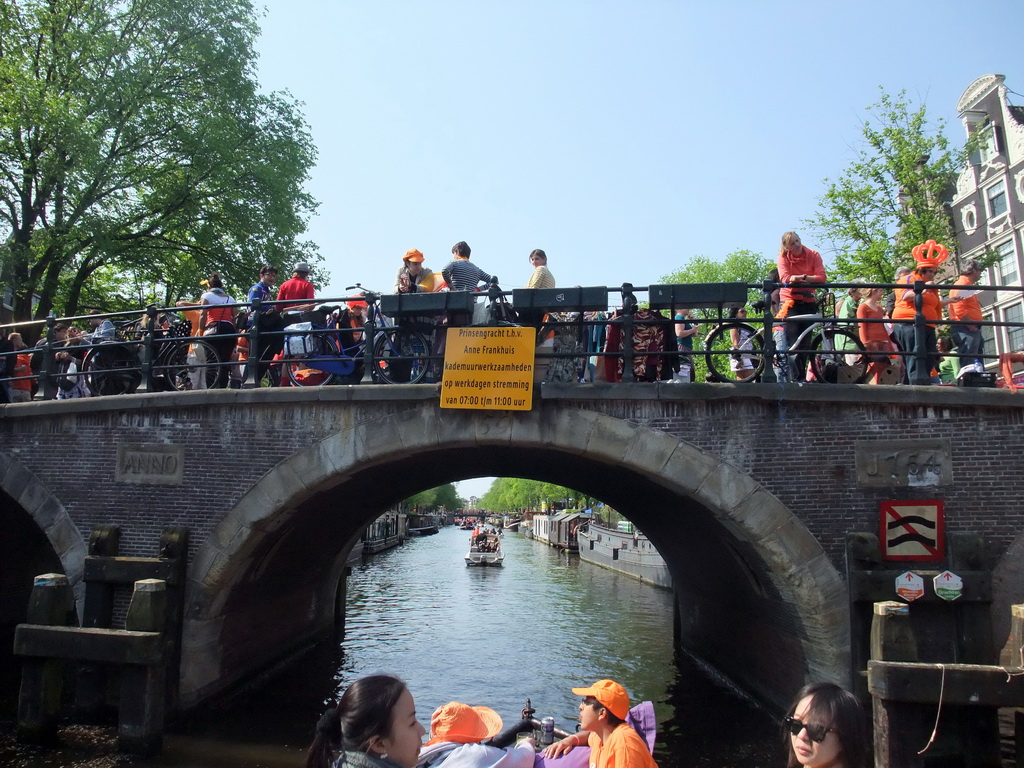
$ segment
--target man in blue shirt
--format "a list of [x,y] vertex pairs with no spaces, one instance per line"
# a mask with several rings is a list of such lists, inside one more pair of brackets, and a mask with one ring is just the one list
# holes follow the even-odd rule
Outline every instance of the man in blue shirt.
[[[261,306],[259,313],[250,315],[249,321],[250,327],[258,321],[259,337],[259,349],[252,349],[250,359],[256,361],[255,376],[255,383],[258,388],[264,377],[268,376],[271,386],[280,386],[280,368],[271,365],[271,361],[283,348],[284,338],[282,317],[275,305]],[[260,272],[260,280],[248,291],[248,301],[252,302],[258,299],[262,302],[274,301],[273,287],[276,281],[277,269],[271,265],[264,265]]]

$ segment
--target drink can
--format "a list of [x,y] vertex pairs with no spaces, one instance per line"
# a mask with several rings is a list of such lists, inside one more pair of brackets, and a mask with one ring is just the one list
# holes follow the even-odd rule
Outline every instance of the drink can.
[[554,741],[554,717],[547,717],[542,720],[542,736],[541,740],[543,744],[552,744]]

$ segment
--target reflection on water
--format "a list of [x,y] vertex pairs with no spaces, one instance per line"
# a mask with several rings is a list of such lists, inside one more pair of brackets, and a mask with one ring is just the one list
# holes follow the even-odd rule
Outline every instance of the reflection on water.
[[418,714],[426,725],[434,708],[450,700],[492,706],[510,724],[529,697],[540,716],[553,716],[559,726],[573,730],[579,700],[569,689],[606,676],[623,682],[635,701],[651,699],[659,717],[659,741],[656,757],[663,768],[691,766],[774,766],[783,764],[776,727],[764,713],[686,657],[675,658],[672,647],[671,594],[586,563],[515,535],[504,536],[504,568],[466,568],[463,558],[468,548],[468,533],[448,527],[435,536],[412,540],[403,547],[379,554],[349,577],[346,636],[338,648],[325,644],[258,688],[225,704],[202,711],[167,736],[164,756],[143,762],[79,751],[48,763],[10,746],[6,727],[0,741],[0,763],[35,768],[42,765],[209,766],[236,768],[300,766],[318,714],[355,678],[375,672],[390,672],[406,680],[416,699]]

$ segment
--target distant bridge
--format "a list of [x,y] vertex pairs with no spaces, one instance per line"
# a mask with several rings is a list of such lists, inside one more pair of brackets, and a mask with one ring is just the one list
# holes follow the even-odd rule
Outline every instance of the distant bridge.
[[[441,410],[436,386],[344,387],[153,394],[0,407],[0,593],[4,655],[12,625],[22,619],[33,575],[54,570],[67,572],[80,598],[89,531],[100,524],[122,527],[122,554],[152,556],[163,528],[188,525],[191,535],[179,693],[184,706],[195,705],[329,629],[344,606],[345,555],[367,523],[390,505],[427,487],[469,477],[513,474],[569,486],[612,505],[636,524],[661,551],[675,578],[679,641],[764,698],[781,702],[807,679],[849,680],[861,630],[852,617],[845,542],[850,532],[879,533],[879,503],[889,500],[942,499],[947,533],[980,533],[993,566],[991,613],[997,645],[1006,640],[1009,610],[1024,590],[1024,510],[1015,487],[1024,445],[1024,400],[1003,390],[835,385],[544,384],[530,412]],[[917,565],[942,570],[949,560]]]

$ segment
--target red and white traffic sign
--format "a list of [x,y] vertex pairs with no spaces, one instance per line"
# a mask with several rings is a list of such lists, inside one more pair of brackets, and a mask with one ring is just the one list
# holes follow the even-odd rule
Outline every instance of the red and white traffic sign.
[[908,602],[911,602],[923,596],[924,592],[924,581],[922,577],[915,573],[909,571],[902,574],[896,578],[896,592],[900,597]]
[[953,601],[961,597],[963,592],[963,583],[962,578],[947,570],[934,577],[933,582],[935,593],[944,600]]
[[924,500],[885,500],[880,502],[880,539],[883,557],[890,560],[923,561],[943,560],[944,556],[944,505],[941,499]]

